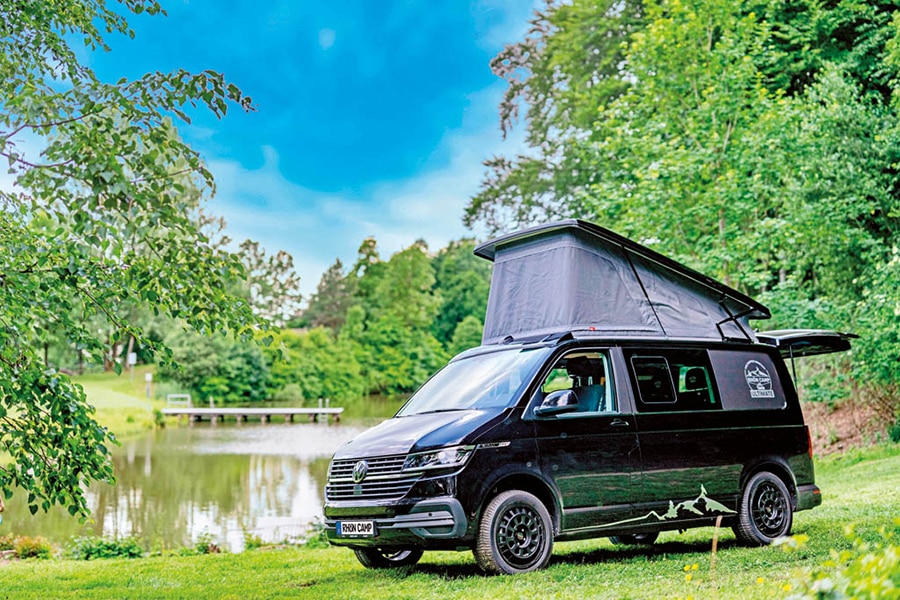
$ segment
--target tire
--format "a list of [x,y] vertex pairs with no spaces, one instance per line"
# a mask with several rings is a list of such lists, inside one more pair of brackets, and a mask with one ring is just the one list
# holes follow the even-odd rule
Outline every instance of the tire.
[[612,543],[618,545],[650,545],[654,543],[659,536],[659,532],[651,532],[649,533],[629,534],[616,536],[612,536],[609,538]]
[[782,480],[772,473],[764,471],[753,475],[745,486],[741,498],[738,518],[733,527],[734,532],[739,541],[745,544],[759,546],[771,544],[777,538],[789,535],[791,530],[793,512],[790,493]]
[[413,549],[387,549],[367,547],[353,549],[356,556],[360,563],[367,568],[374,569],[400,568],[414,566],[419,561],[423,554],[423,550]]
[[546,507],[533,495],[524,491],[510,490],[499,494],[490,501],[481,518],[479,525],[474,553],[478,565],[487,573],[500,574],[518,574],[543,569],[549,561],[552,552],[553,534],[551,517]]

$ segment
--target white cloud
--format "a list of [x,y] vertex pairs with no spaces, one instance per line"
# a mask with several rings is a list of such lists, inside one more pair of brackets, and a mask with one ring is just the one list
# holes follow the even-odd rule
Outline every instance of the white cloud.
[[[460,127],[446,132],[419,173],[404,180],[375,182],[351,196],[322,193],[292,182],[279,167],[277,150],[264,147],[264,165],[256,169],[246,169],[236,162],[212,159],[209,165],[217,180],[218,195],[211,209],[227,218],[229,235],[237,241],[249,238],[259,241],[270,253],[282,249],[292,253],[305,297],[313,293],[322,273],[339,257],[347,268],[354,262],[359,245],[365,237],[374,236],[383,259],[423,238],[434,252],[453,240],[466,236],[484,237],[480,231],[468,231],[462,224],[462,216],[469,199],[477,192],[484,173],[483,161],[496,154],[513,155],[525,151],[521,126],[506,141],[502,140],[498,124],[497,107],[505,86],[498,80],[494,85],[469,95],[469,104]],[[479,0],[472,8],[474,14],[483,16],[479,30],[480,44],[495,47],[522,38],[535,7],[544,5],[541,0],[524,3],[514,0]],[[334,32],[323,28],[319,33],[319,43],[324,49],[334,43]]]
[[375,183],[360,197],[338,196],[310,190],[288,180],[279,168],[277,152],[272,148],[264,148],[265,163],[259,169],[246,169],[232,161],[211,160],[209,165],[217,180],[217,196],[211,209],[227,218],[229,235],[238,242],[246,238],[257,239],[270,253],[282,249],[292,254],[298,272],[302,278],[302,291],[306,297],[314,291],[322,272],[339,257],[346,267],[354,262],[359,245],[365,237],[374,236],[383,259],[422,238],[436,251],[454,239],[481,234],[465,229],[461,220],[465,206],[478,189],[484,172],[482,161],[495,154],[514,154],[523,148],[520,138],[502,141],[496,122],[496,106],[503,87],[496,86],[471,95],[469,110],[460,129],[447,132],[434,154],[448,157],[442,164],[436,164],[410,179]]
[[478,0],[472,4],[471,10],[479,27],[479,35],[476,41],[480,47],[490,49],[504,46],[510,43],[522,40],[530,27],[530,21],[533,17],[536,10],[543,9],[546,5],[546,0]]
[[318,41],[319,45],[323,50],[327,50],[332,47],[335,41],[336,37],[336,32],[332,29],[324,28],[318,31]]

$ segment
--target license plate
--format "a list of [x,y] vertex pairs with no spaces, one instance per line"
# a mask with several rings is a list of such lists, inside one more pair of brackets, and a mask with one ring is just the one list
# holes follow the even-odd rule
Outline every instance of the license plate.
[[337,521],[337,535],[347,537],[371,537],[375,535],[375,528],[374,521]]

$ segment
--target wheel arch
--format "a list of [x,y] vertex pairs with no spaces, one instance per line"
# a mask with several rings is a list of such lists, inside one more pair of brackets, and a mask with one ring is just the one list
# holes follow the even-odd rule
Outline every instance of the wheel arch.
[[740,486],[741,494],[748,482],[753,476],[760,472],[767,471],[778,477],[785,485],[790,495],[792,508],[796,512],[798,505],[798,488],[796,478],[789,464],[782,457],[772,456],[764,457],[745,468],[741,476]]
[[474,524],[480,522],[483,512],[492,499],[501,493],[511,490],[518,490],[532,494],[545,506],[551,517],[554,538],[559,534],[561,525],[561,508],[558,500],[558,496],[550,484],[535,474],[518,472],[509,474],[499,478],[488,486],[479,503]]

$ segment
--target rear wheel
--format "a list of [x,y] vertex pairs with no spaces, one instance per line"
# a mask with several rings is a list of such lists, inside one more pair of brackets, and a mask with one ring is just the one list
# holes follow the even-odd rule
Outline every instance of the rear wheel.
[[652,532],[650,533],[629,534],[617,536],[612,536],[608,539],[614,544],[621,545],[649,545],[654,543],[659,536],[659,532]]
[[754,475],[747,483],[742,494],[738,518],[733,529],[738,540],[748,545],[768,545],[776,539],[790,534],[793,512],[790,494],[784,482],[777,476],[769,472],[764,471]]
[[364,547],[362,548],[354,548],[354,553],[361,564],[368,568],[375,569],[380,569],[404,567],[415,565],[423,555],[423,551],[415,549],[388,549]]
[[524,491],[512,490],[501,493],[490,501],[481,518],[474,553],[479,566],[486,572],[500,574],[517,574],[543,569],[549,561],[552,550],[552,524],[549,512],[540,500],[533,495]]

